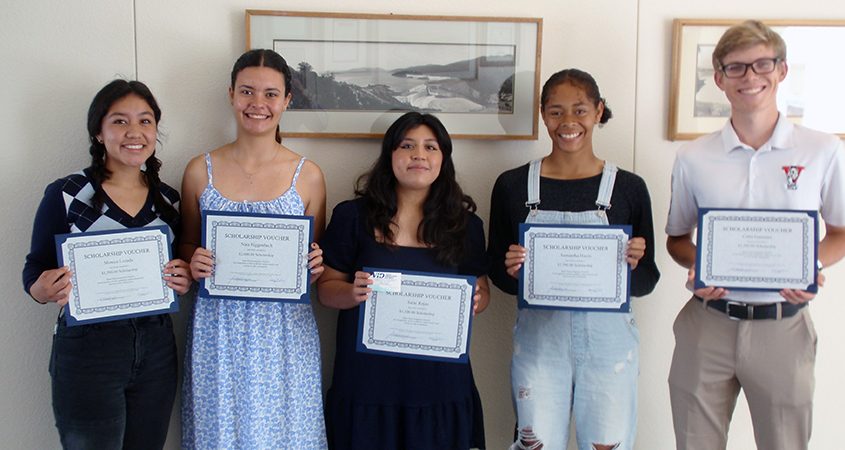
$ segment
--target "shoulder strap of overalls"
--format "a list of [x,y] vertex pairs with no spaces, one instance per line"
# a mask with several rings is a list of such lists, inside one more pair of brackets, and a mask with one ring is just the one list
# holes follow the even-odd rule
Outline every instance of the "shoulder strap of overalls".
[[536,210],[538,205],[540,204],[540,175],[542,158],[530,161],[527,180],[527,200],[525,204],[529,209]]
[[617,166],[612,163],[605,161],[600,184],[599,190],[596,201],[596,205],[603,210],[609,210],[611,206],[610,202],[617,172],[618,170]]

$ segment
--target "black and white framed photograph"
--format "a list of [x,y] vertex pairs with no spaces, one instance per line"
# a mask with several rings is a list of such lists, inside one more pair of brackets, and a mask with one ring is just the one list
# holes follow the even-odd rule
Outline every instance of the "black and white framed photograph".
[[281,123],[282,135],[296,137],[379,138],[396,118],[409,111],[435,114],[445,125],[453,138],[488,139],[537,139],[539,78],[542,18],[382,15],[246,10],[247,48],[271,48],[286,58],[292,73],[292,100]]
[[[788,72],[787,77],[778,87],[778,109],[794,122],[813,128],[845,137],[845,121],[841,120],[840,106],[845,102],[845,89],[841,89],[841,75],[845,70],[845,60],[832,55],[828,49],[845,46],[845,20],[763,20],[766,24],[779,33],[786,43]],[[688,140],[721,129],[731,112],[727,98],[715,83],[712,54],[719,39],[730,26],[741,23],[741,19],[674,19],[673,26],[672,73],[669,112],[668,139],[673,140]]]

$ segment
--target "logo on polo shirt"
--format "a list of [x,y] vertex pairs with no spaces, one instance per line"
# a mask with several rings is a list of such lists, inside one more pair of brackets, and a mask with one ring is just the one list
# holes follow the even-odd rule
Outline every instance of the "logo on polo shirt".
[[788,166],[783,166],[782,168],[786,176],[786,185],[787,189],[792,190],[797,190],[797,183],[801,173],[804,169],[804,166],[792,165]]

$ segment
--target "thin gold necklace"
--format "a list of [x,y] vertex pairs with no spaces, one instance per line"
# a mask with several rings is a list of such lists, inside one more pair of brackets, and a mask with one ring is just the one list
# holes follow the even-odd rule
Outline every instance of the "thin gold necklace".
[[253,176],[257,175],[263,168],[273,163],[276,159],[279,153],[278,148],[271,159],[265,163],[260,164],[258,168],[254,172],[250,172],[246,170],[236,157],[232,158],[241,171],[245,174],[248,182],[251,186],[253,183]]

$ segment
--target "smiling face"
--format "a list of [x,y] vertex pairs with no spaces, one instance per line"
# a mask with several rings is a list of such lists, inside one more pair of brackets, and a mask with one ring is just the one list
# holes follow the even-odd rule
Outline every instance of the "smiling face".
[[584,89],[569,82],[564,82],[553,87],[542,110],[542,117],[553,144],[553,151],[560,151],[568,153],[576,153],[585,151],[592,153],[592,133],[595,126],[601,119],[604,108],[602,101],[596,107],[596,100],[590,99]]
[[411,190],[428,190],[439,176],[443,159],[443,154],[433,131],[427,125],[420,125],[408,131],[392,154],[392,168],[398,187]]
[[291,98],[290,93],[285,92],[285,82],[283,74],[273,68],[265,67],[246,67],[237,74],[234,87],[229,90],[230,100],[238,123],[239,131],[259,135],[270,134],[274,135],[282,114],[286,110]]
[[130,94],[114,102],[102,120],[100,133],[96,135],[97,140],[103,143],[106,149],[106,168],[113,172],[126,167],[139,168],[155,151],[157,131],[157,125],[153,111],[149,104],[138,95]]
[[[721,71],[715,71],[714,76],[716,84],[726,95],[735,113],[752,113],[777,110],[776,96],[779,83],[784,80],[788,69],[785,61],[781,61],[776,64],[775,70],[767,74],[757,74],[749,67],[744,76],[739,78],[729,78]],[[722,66],[736,63],[749,64],[761,59],[776,57],[775,51],[770,47],[764,44],[758,44],[753,46],[733,51],[727,54],[721,62]]]

